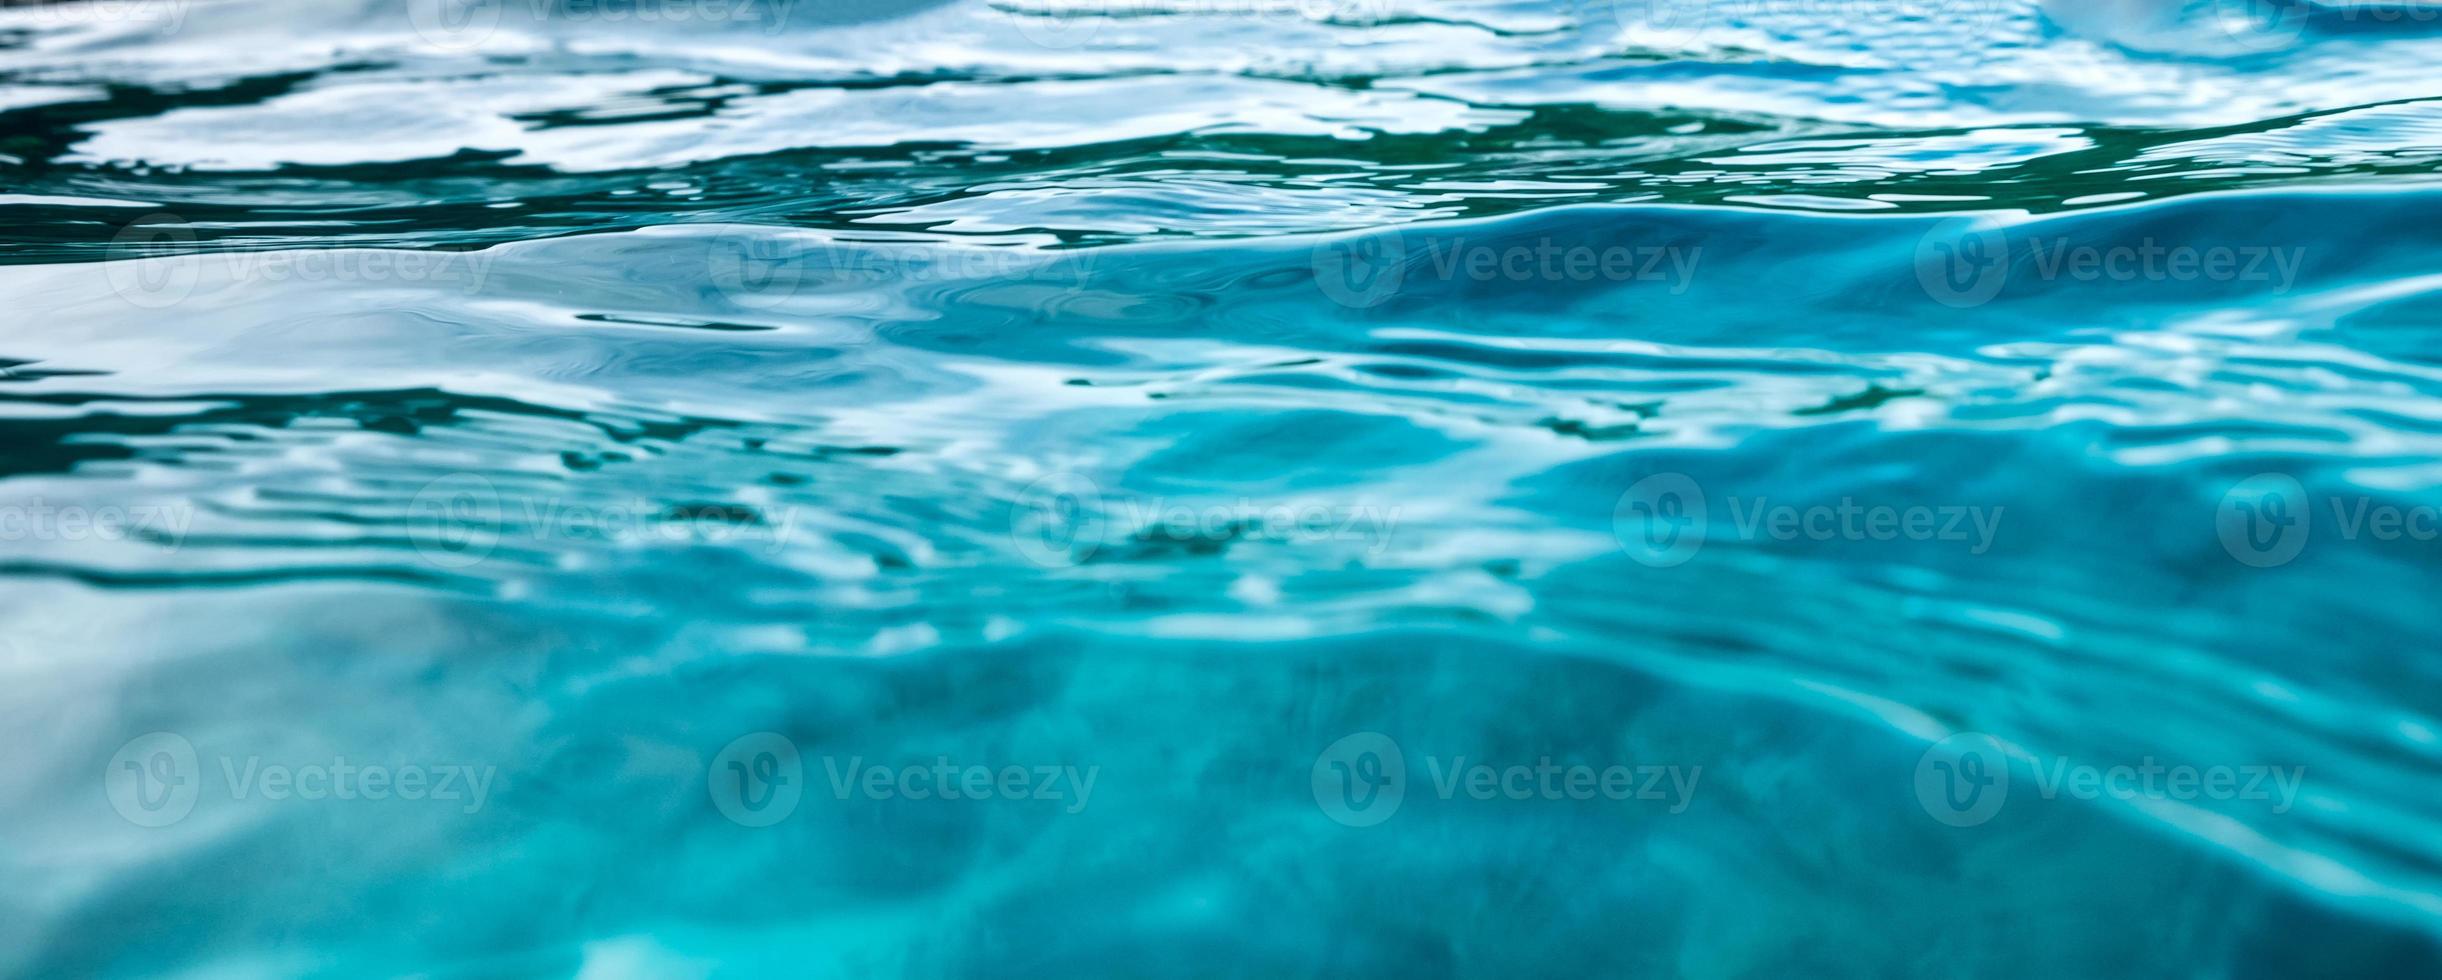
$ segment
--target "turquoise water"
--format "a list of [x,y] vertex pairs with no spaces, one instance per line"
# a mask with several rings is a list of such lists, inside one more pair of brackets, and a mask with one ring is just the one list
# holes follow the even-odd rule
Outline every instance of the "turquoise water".
[[102,0],[0,11],[0,976],[931,976],[2418,977],[2442,972],[2442,330],[2442,7],[1983,0],[706,2]]

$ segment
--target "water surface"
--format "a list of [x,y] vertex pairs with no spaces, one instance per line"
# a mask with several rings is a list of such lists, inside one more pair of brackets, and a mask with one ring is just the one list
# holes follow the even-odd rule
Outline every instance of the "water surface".
[[2442,968],[2442,684],[2434,569],[2442,544],[2441,9],[2419,6],[1977,2],[1320,2],[404,3],[71,3],[0,10],[0,674],[0,972],[11,975],[1664,976],[2419,976]]

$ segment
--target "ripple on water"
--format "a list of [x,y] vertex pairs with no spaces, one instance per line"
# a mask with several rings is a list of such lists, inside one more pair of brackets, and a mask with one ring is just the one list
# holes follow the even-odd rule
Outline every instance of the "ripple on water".
[[[475,21],[435,20],[436,4],[217,2],[0,9],[0,298],[0,516],[106,522],[124,533],[18,533],[0,562],[0,747],[1,810],[0,973],[87,975],[328,970],[684,973],[706,962],[852,975],[1247,970],[1375,974],[1982,975],[2431,974],[2442,929],[2442,830],[2429,799],[2442,717],[2429,537],[2352,522],[2442,509],[2442,349],[2436,346],[2435,45],[2420,8],[2176,6],[2017,0],[1827,17],[1818,4],[1739,4],[1690,21],[1650,4],[1406,1],[1340,6],[1068,1],[760,5],[720,23],[611,20],[608,5],[504,4]],[[502,788],[480,815],[218,805],[166,830],[120,821],[90,777],[144,731],[178,732],[207,758],[399,755],[495,762]],[[751,732],[785,737],[805,762],[1055,759],[1100,767],[1103,794],[1080,811],[815,798],[776,833],[724,821],[704,797],[714,758]],[[1704,768],[1692,813],[1434,800],[1422,781],[1380,829],[1331,824],[1309,784],[1319,747],[1371,731],[1424,760],[1655,762]],[[2305,787],[2272,812],[2255,800],[2054,799],[2026,786],[1988,827],[1946,826],[1908,787],[1929,740],[1991,732],[2021,781],[2066,764],[2305,765]],[[2232,516],[2301,517],[2266,547]]]

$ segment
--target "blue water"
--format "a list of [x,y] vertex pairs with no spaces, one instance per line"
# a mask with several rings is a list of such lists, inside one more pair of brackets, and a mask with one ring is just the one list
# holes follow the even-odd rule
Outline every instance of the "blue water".
[[2442,6],[2338,3],[1052,0],[96,2],[0,8],[0,976],[899,976],[2416,977],[2442,971],[2442,181]]

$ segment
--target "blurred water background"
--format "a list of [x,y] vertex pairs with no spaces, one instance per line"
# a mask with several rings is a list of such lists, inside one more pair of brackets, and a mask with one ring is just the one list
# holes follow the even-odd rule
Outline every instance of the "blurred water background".
[[2442,972],[2442,576],[2442,6],[2107,0],[327,0],[97,0],[0,9],[0,975],[941,976],[2412,977]]

